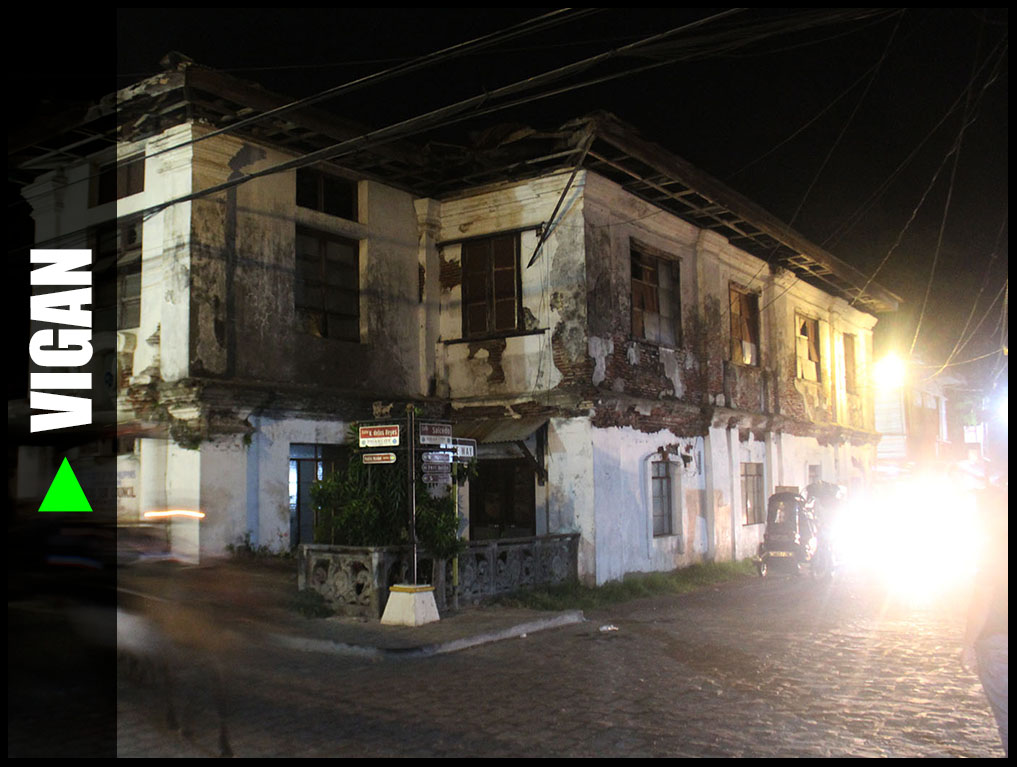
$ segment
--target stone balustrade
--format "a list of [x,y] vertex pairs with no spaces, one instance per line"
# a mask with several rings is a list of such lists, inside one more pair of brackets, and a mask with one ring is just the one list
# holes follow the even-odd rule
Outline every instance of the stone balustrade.
[[[459,605],[476,604],[488,598],[542,585],[552,585],[576,579],[578,570],[578,533],[545,536],[470,542],[459,558]],[[314,590],[323,595],[337,612],[344,615],[378,618],[383,612],[390,584],[406,582],[411,578],[412,552],[409,547],[352,547],[302,543],[298,551],[298,588]],[[444,578],[438,578],[440,592],[435,596],[440,607],[451,604],[453,595],[452,562],[446,562]],[[418,551],[418,581],[432,582],[433,560],[425,550]]]

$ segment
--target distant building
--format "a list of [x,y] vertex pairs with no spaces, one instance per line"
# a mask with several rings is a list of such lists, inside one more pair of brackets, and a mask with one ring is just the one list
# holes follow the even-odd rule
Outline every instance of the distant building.
[[[349,459],[348,428],[355,421],[399,413],[414,401],[479,442],[478,471],[462,501],[474,540],[579,532],[578,571],[586,581],[600,583],[634,571],[668,570],[700,560],[741,558],[754,553],[762,535],[765,499],[775,487],[825,480],[856,486],[872,479],[879,439],[876,404],[869,380],[875,312],[895,309],[898,299],[808,240],[760,208],[612,117],[599,113],[545,133],[522,127],[492,129],[473,151],[355,141],[361,130],[309,107],[209,137],[208,133],[288,101],[219,72],[183,64],[117,93],[115,131],[102,122],[114,114],[111,101],[63,135],[59,165],[28,185],[40,242],[90,243],[115,272],[118,291],[107,303],[117,313],[116,398],[122,437],[123,520],[133,520],[145,509],[179,506],[206,510],[199,547],[213,553],[244,539],[279,551],[312,538],[308,488],[330,465]],[[342,156],[307,164],[307,154],[336,145]],[[85,129],[111,140],[107,150],[80,141]]]
[[882,435],[877,452],[881,472],[889,477],[919,464],[929,466],[938,461],[959,460],[967,457],[964,450],[965,435],[957,433],[959,424],[955,418],[951,418],[950,401],[952,390],[959,382],[954,376],[940,375],[933,379],[919,382],[911,381],[898,388],[877,388],[875,396],[876,406],[876,428]]

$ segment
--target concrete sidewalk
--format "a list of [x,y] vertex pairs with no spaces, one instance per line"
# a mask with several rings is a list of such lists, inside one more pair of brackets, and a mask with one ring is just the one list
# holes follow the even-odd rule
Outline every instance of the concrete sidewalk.
[[579,610],[557,613],[499,606],[474,606],[444,613],[440,621],[416,627],[382,625],[380,621],[345,617],[307,618],[294,608],[298,595],[294,561],[223,560],[203,566],[187,567],[164,563],[123,568],[118,575],[118,588],[129,609],[143,609],[147,600],[171,600],[205,612],[209,620],[246,635],[252,640],[300,651],[375,657],[393,656],[422,657],[443,654],[495,641],[525,636],[539,631],[584,622],[584,616]]

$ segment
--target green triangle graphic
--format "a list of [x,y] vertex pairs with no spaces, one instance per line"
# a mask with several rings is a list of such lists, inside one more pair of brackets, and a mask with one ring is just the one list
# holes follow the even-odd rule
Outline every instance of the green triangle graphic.
[[92,512],[91,507],[67,459],[64,458],[39,509],[40,512]]

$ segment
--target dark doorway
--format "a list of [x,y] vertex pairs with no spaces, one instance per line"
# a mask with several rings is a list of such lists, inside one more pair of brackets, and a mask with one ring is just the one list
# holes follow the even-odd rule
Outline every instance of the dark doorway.
[[289,464],[290,540],[291,548],[301,543],[314,543],[314,517],[310,493],[311,485],[333,471],[345,469],[351,456],[348,446],[337,445],[291,444]]
[[478,462],[478,475],[470,480],[470,539],[477,540],[535,536],[535,473],[531,464],[524,459],[503,459],[499,460],[482,460]]

